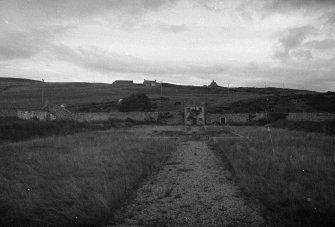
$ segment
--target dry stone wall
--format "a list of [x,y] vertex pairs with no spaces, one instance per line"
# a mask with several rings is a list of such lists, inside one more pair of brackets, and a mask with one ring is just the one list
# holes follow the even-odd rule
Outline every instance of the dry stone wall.
[[57,118],[52,114],[46,111],[42,111],[38,110],[32,111],[18,110],[17,113],[17,117],[20,119],[24,120],[28,120],[37,119],[41,121],[54,120]]
[[163,124],[172,125],[176,125],[183,124],[184,122],[184,117],[182,112],[159,112],[158,118],[158,122]]
[[335,120],[335,114],[329,113],[289,113],[286,119],[288,120],[295,121],[312,121],[317,122],[329,120]]
[[158,118],[158,112],[119,112],[89,113],[80,113],[78,112],[74,114],[74,120],[81,122],[98,121],[105,121],[111,119],[118,119],[123,120],[130,119],[136,121],[144,121],[157,122]]
[[266,117],[265,113],[239,113],[237,114],[207,114],[206,117],[206,123],[209,124],[217,124],[236,123],[243,123],[252,121],[256,121],[258,120]]
[[8,109],[4,110],[0,110],[0,117],[17,117],[17,110],[13,109]]
[[[13,109],[5,110],[0,110],[0,117],[17,117],[26,120],[30,119],[49,120],[53,120],[57,119],[62,120],[73,120],[81,122],[98,121],[105,121],[111,119],[119,119],[123,120],[130,119],[141,122],[154,122],[171,125],[184,124],[184,112],[100,112],[96,113],[72,112],[64,108],[56,106],[52,106],[42,110],[17,110]],[[252,121],[256,121],[267,118],[265,113],[240,113],[238,114],[206,114],[206,124],[215,124],[244,123]],[[335,120],[335,114],[329,113],[288,113],[286,119],[292,121],[312,121],[317,122],[329,120]]]

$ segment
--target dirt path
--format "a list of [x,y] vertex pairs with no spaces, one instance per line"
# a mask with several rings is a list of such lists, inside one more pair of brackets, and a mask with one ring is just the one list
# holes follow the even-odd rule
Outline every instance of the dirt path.
[[238,188],[232,183],[230,173],[219,165],[219,162],[207,145],[206,141],[190,141],[181,143],[178,150],[174,155],[158,174],[153,177],[139,189],[135,198],[131,203],[127,204],[115,214],[113,221],[110,226],[262,226],[264,221],[257,212],[247,206],[243,199],[237,196],[238,192]]

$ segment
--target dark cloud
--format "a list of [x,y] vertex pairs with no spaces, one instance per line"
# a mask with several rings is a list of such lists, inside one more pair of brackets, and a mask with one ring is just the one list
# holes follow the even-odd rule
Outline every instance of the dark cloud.
[[301,27],[291,28],[287,30],[283,37],[280,38],[279,41],[283,46],[285,50],[288,50],[294,48],[298,46],[310,35],[316,34],[318,30],[312,26],[303,26]]
[[[309,36],[317,34],[318,30],[312,26],[304,26],[300,27],[292,28],[286,30],[283,34],[280,34],[279,42],[282,48],[281,50],[277,50],[274,55],[273,57],[282,60],[280,61],[285,61],[289,59],[290,57],[290,51],[293,49],[300,47],[305,39]],[[306,54],[306,52],[303,53]]]
[[167,5],[173,4],[176,0],[100,0],[51,0],[0,0],[0,10],[4,16],[9,15],[13,12],[17,12],[18,15],[27,19],[33,20],[37,18],[44,18],[45,20],[56,19],[65,19],[69,17],[85,17],[89,15],[111,11],[116,12],[126,12],[133,15],[143,13],[147,11],[156,10]]
[[194,64],[184,64],[172,62],[159,62],[147,61],[127,55],[123,55],[95,48],[94,47],[90,48],[72,49],[68,47],[63,46],[57,47],[54,49],[57,53],[57,58],[74,64],[80,67],[88,69],[92,71],[103,73],[124,73],[147,74],[163,75],[184,74],[216,74],[226,72],[228,71],[229,67],[222,65],[203,66]]
[[48,49],[52,45],[52,41],[57,37],[57,35],[72,28],[71,26],[46,26],[28,27],[20,29],[8,26],[0,27],[0,59],[5,60],[9,60],[19,58],[29,58],[44,50]]
[[306,47],[319,50],[330,50],[335,48],[335,40],[333,39],[326,39],[322,40],[316,40],[305,42],[304,45]]
[[333,0],[267,0],[265,1],[264,2],[264,10],[272,12],[275,12],[286,13],[293,10],[304,10],[311,11],[320,9],[322,10],[331,8],[335,7],[335,1]]
[[290,52],[290,56],[299,60],[309,60],[313,57],[311,51],[309,50],[299,49],[295,49],[297,50],[294,50]]
[[184,32],[190,30],[188,26],[184,25],[170,25],[162,23],[158,23],[160,24],[146,24],[142,26],[142,28],[152,30],[156,30],[166,32],[170,32],[175,33]]

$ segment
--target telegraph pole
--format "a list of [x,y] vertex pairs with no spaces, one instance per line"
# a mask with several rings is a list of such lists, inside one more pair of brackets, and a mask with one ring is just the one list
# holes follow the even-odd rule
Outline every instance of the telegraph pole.
[[228,88],[228,96],[229,94],[229,87],[231,82],[228,82],[227,86]]
[[42,79],[42,107],[44,103],[44,79]]
[[161,98],[163,95],[163,86],[162,88],[163,81],[160,82],[161,86]]

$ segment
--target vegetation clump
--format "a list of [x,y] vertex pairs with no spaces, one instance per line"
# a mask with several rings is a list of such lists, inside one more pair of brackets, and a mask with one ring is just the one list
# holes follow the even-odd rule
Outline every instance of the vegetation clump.
[[67,107],[70,111],[87,112],[112,112],[117,110],[117,102],[115,101],[110,101],[108,102],[96,102],[88,103],[74,104]]
[[155,107],[151,102],[149,98],[146,94],[142,93],[136,93],[121,99],[123,100],[119,103],[118,108],[120,112],[130,112],[141,111],[148,112],[153,111],[154,107]]

